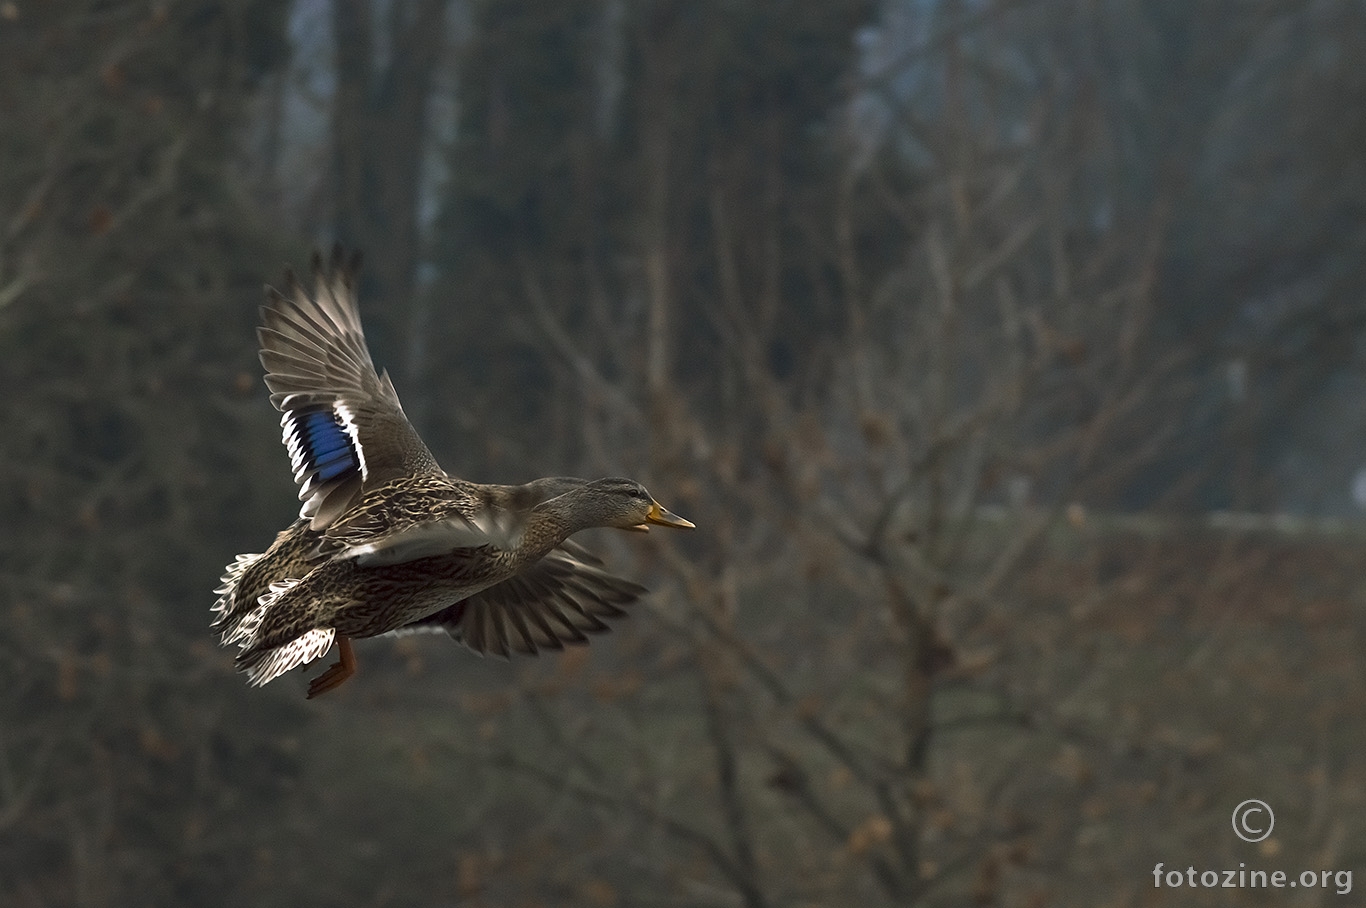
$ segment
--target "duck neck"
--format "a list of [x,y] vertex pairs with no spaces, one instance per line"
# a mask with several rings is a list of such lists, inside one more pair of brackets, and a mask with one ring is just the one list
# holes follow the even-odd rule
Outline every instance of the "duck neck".
[[592,506],[593,500],[580,494],[581,486],[542,502],[532,509],[526,532],[525,543],[528,547],[538,549],[542,555],[581,530],[602,525],[598,509]]
[[587,480],[571,477],[547,477],[534,480],[525,484],[509,486],[489,486],[494,490],[496,503],[512,512],[528,512],[537,506],[551,499],[586,485]]

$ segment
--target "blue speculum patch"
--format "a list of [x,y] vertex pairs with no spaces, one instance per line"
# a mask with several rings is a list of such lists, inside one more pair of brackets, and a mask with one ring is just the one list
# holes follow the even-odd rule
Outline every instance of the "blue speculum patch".
[[297,418],[299,440],[306,463],[317,472],[318,478],[323,481],[328,481],[360,466],[350,438],[337,415],[331,409],[303,414]]

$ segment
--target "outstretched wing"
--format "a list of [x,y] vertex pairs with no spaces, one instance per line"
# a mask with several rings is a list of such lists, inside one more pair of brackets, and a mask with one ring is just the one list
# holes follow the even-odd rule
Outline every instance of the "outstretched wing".
[[597,565],[597,559],[574,544],[557,548],[517,575],[439,611],[391,632],[396,635],[443,630],[478,653],[509,656],[514,652],[535,655],[542,649],[562,649],[566,643],[586,643],[588,634],[610,630],[606,620],[623,616],[625,608],[647,591],[643,586],[608,573]]
[[355,282],[360,256],[344,261],[338,247],[325,270],[318,254],[313,259],[315,291],[311,297],[291,273],[287,274],[285,294],[268,287],[258,337],[272,404],[282,411],[283,436],[300,489],[301,517],[310,519],[313,530],[324,529],[351,505],[362,490],[401,475],[441,474],[440,468],[404,414],[389,376],[376,372],[364,338],[357,305]]

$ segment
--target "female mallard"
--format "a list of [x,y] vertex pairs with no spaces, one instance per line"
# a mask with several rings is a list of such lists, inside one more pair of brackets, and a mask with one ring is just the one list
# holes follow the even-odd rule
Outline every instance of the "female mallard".
[[387,373],[376,373],[364,339],[354,292],[358,256],[345,263],[336,251],[326,271],[314,255],[315,294],[311,298],[290,272],[285,295],[268,288],[258,336],[272,402],[282,413],[283,436],[303,503],[299,520],[279,534],[266,553],[239,556],[226,570],[214,610],[223,645],[238,644],[237,664],[255,686],[325,654],[336,641],[341,659],[309,685],[309,699],[339,685],[356,672],[352,638],[441,629],[477,652],[507,655],[583,642],[646,590],[603,569],[599,560],[568,539],[580,530],[598,526],[647,531],[649,523],[680,528],[694,525],[661,507],[639,483],[625,479],[545,478],[518,486],[475,484],[445,474],[405,416]]

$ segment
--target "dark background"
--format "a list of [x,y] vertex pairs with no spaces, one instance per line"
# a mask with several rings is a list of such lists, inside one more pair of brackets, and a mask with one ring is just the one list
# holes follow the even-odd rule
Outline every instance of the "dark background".
[[[230,0],[0,1],[0,748],[0,905],[329,905],[684,906],[1348,904],[1337,891],[1154,889],[1152,868],[1347,870],[1363,866],[1364,601],[1366,221],[1366,8],[1357,2],[1210,0],[732,0]],[[237,552],[262,550],[298,509],[253,346],[260,287],[335,239],[366,254],[362,307],[372,347],[443,466],[473,480],[520,481],[543,474],[630,475],[699,527],[694,533],[586,534],[584,541],[655,591],[630,620],[586,650],[514,663],[478,660],[442,638],[361,642],[358,678],[308,704],[301,672],[250,691],[207,629],[217,576]],[[1234,838],[1228,817],[1248,797],[1276,808],[1276,832],[1258,845]]]

